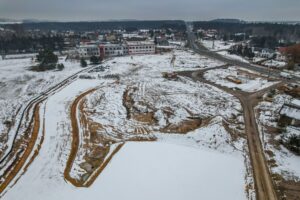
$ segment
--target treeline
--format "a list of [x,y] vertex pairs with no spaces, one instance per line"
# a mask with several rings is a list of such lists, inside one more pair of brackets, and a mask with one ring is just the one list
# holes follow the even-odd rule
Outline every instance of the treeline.
[[36,38],[28,36],[19,36],[13,35],[10,37],[0,37],[0,48],[1,52],[0,53],[17,53],[21,52],[32,53],[37,52],[43,49],[58,50],[58,51],[63,50],[64,44],[64,40],[62,37],[56,36],[42,36],[38,38]]
[[[185,30],[186,28],[184,21],[176,20],[163,20],[161,21],[122,21],[100,22],[52,22],[30,23],[24,23],[23,26],[25,30],[38,29],[44,31],[54,30],[61,31],[66,31],[71,30],[80,32],[81,31],[88,31],[103,30],[124,29],[128,30],[145,29],[153,29],[166,28],[170,28],[178,30]],[[9,29],[9,24],[5,26]]]
[[197,21],[199,22],[194,22],[194,28],[197,29],[214,29],[218,30],[220,34],[226,35],[230,35],[236,33],[246,33],[247,35],[258,36],[274,37],[278,40],[285,40],[291,42],[295,42],[300,41],[300,26],[299,24],[295,25],[290,24],[268,23],[234,23],[226,22],[204,21]]

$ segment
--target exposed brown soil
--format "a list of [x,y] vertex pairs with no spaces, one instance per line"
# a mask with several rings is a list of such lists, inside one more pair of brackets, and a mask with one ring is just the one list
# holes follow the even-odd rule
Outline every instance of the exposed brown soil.
[[242,138],[246,137],[244,135],[244,131],[241,131],[235,130],[229,127],[229,124],[224,120],[222,120],[222,124],[225,129],[230,135],[233,142],[239,140],[237,139]]
[[20,177],[17,178],[13,185],[14,185],[18,182],[22,175],[23,176],[25,174],[29,167],[33,162],[38,155],[43,143],[45,134],[45,120],[43,123],[43,129],[41,138],[39,143],[37,147],[37,150],[36,148],[32,157],[31,157],[29,161],[24,168],[22,173]]
[[[41,102],[40,102],[34,106],[34,114],[33,121],[29,124],[31,124],[30,127],[32,127],[32,131],[28,143],[26,144],[27,146],[22,155],[17,155],[16,158],[13,163],[9,168],[9,169],[10,170],[5,173],[5,178],[3,182],[1,182],[0,189],[0,193],[2,193],[15,177],[19,172],[21,170],[32,151],[36,142],[38,136],[40,125],[39,107]],[[27,134],[31,133],[30,132],[30,131],[26,133]]]
[[[92,89],[82,94],[75,99],[71,106],[71,113],[70,113],[72,129],[72,147],[66,167],[64,173],[65,179],[77,187],[89,187],[101,173],[110,161],[115,154],[120,150],[124,143],[120,143],[108,158],[107,156],[109,153],[112,144],[116,144],[118,140],[129,141],[153,141],[153,138],[146,137],[135,136],[129,139],[122,138],[121,133],[119,138],[113,138],[109,137],[104,134],[101,134],[101,131],[105,131],[104,127],[100,124],[97,123],[90,120],[88,116],[92,113],[90,109],[86,108],[84,96],[85,97],[95,91],[97,89]],[[72,168],[73,163],[76,157],[79,147],[79,124],[77,124],[77,108],[79,108],[80,126],[83,132],[83,144],[82,148],[89,151],[90,153],[84,155],[84,160],[78,165],[87,172],[78,179],[74,178],[70,176],[70,172]],[[113,131],[117,131],[112,127],[111,127]]]
[[132,119],[136,120],[137,121],[149,124],[154,124],[156,121],[154,117],[154,112],[149,112],[147,113],[135,113],[132,115]]
[[70,114],[71,118],[72,136],[72,140],[71,151],[69,155],[69,157],[67,161],[65,170],[64,171],[64,175],[65,179],[71,183],[75,186],[79,187],[83,185],[83,180],[78,180],[70,176],[70,172],[72,168],[74,160],[75,160],[78,151],[79,143],[79,133],[77,121],[77,117],[76,116],[78,103],[87,95],[95,91],[97,89],[91,89],[78,96],[74,101],[71,106],[71,112]]
[[283,197],[282,199],[287,200],[300,200],[300,182],[290,181],[284,181],[284,180],[279,184],[279,188]]
[[160,132],[165,133],[170,133],[185,134],[191,131],[193,131],[201,127],[208,125],[211,119],[202,119],[198,118],[200,119],[193,119],[185,120],[177,124],[170,124],[165,127],[161,129],[160,128]]
[[101,163],[99,168],[97,169],[96,170],[95,174],[94,174],[91,176],[89,178],[84,184],[83,186],[86,187],[88,187],[92,185],[97,178],[102,172],[114,156],[123,146],[125,144],[121,144],[116,147],[116,148],[112,153],[106,160],[105,158],[105,161]]

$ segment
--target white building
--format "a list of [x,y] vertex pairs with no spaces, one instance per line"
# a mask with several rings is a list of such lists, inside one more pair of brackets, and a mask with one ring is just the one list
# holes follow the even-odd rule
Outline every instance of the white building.
[[106,57],[119,56],[125,55],[124,54],[124,50],[122,45],[118,44],[106,44],[104,45],[105,55]]
[[264,50],[263,48],[260,54],[260,57],[265,58],[271,58],[275,55],[275,51],[270,49],[265,48]]
[[79,56],[84,58],[88,58],[92,56],[98,56],[96,57],[100,56],[100,54],[99,49],[97,45],[80,45],[78,48],[78,52]]
[[126,45],[118,44],[101,44],[103,45],[99,45],[99,47],[100,57],[104,58],[105,57],[109,57],[120,56],[127,55],[128,53],[128,49]]
[[129,55],[140,54],[154,54],[155,52],[155,46],[154,42],[146,41],[129,41],[125,44],[128,46],[128,53]]

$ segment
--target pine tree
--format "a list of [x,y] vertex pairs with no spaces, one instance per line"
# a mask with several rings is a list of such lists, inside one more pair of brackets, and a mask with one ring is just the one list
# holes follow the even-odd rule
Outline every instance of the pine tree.
[[80,63],[81,67],[84,67],[82,68],[87,67],[87,63],[84,58],[81,58]]

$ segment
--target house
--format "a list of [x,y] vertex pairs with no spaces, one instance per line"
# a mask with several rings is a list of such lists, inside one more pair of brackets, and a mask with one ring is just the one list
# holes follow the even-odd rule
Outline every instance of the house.
[[255,57],[260,57],[260,56],[262,49],[263,48],[256,47],[252,47],[252,52],[254,53]]
[[300,127],[300,100],[296,99],[292,99],[290,103],[286,104],[283,105],[280,111],[280,118],[278,124],[281,126],[291,125],[295,126]]
[[276,54],[276,58],[274,58],[278,61],[286,61],[287,59],[286,55],[285,54],[280,52],[281,51],[277,51]]
[[281,61],[286,61],[287,59],[287,52],[288,48],[286,47],[280,47],[277,49],[276,56],[276,60]]
[[128,48],[128,53],[129,55],[140,54],[155,54],[155,46],[154,42],[148,41],[127,41],[126,44]]
[[275,51],[271,49],[265,48],[263,49],[262,49],[260,53],[260,57],[265,58],[271,58],[275,56]]

